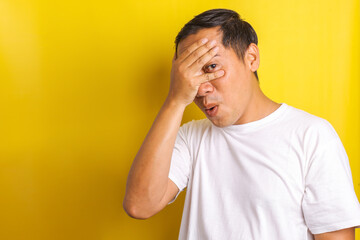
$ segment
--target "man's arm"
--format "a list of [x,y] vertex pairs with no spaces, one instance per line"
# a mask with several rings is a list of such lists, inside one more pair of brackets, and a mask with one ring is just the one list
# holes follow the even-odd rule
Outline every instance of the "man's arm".
[[330,232],[325,233],[321,234],[314,234],[315,240],[355,240],[355,228],[353,227],[351,228],[341,229],[341,230]]
[[172,150],[182,118],[185,107],[169,101],[164,103],[160,111],[133,162],[128,178],[125,198],[123,203],[125,211],[132,217],[143,219],[147,218],[159,211],[166,205],[167,198],[171,198],[172,195],[176,194],[178,189],[174,183],[168,178]]
[[125,197],[123,202],[123,206],[128,215],[135,218],[145,219],[155,214],[165,207],[175,196],[178,190],[176,186],[168,177],[171,162],[171,158],[176,138],[186,106],[192,102],[196,95],[199,87],[201,83],[215,79],[222,76],[221,70],[213,73],[208,73],[204,74],[201,70],[206,63],[213,58],[217,51],[212,44],[198,41],[186,49],[177,59],[173,58],[169,93],[153,124],[135,158],[132,165],[128,176]]

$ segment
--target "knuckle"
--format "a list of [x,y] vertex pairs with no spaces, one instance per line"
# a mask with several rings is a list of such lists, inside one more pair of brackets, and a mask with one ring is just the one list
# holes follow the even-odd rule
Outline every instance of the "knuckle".
[[204,64],[204,60],[201,56],[201,58],[198,58],[196,61],[197,64],[199,65],[203,65]]
[[188,88],[192,88],[193,86],[193,85],[192,81],[188,81],[187,84]]
[[204,44],[203,41],[203,39],[199,39],[201,40],[198,40],[196,44],[198,45],[196,46],[200,46]]
[[196,52],[193,52],[193,57],[196,58],[196,59],[200,57],[200,53],[198,51],[194,51]]
[[218,49],[218,47],[213,48],[211,49],[211,53],[216,53]]
[[191,48],[189,47],[183,52],[187,55],[188,55],[192,53]]
[[217,73],[212,73],[212,79],[215,79],[219,77],[218,73],[216,72]]
[[215,52],[211,50],[206,53],[206,57],[211,58],[214,56]]
[[196,81],[192,80],[188,82],[190,88],[192,89],[196,88]]
[[215,43],[211,41],[210,43],[209,41],[206,45],[207,48],[210,49],[214,46]]
[[183,75],[185,79],[190,79],[191,81],[191,77],[189,73],[187,72],[185,73],[183,74],[185,75]]
[[206,79],[207,81],[211,80],[211,74],[206,74]]
[[179,72],[183,73],[185,70],[185,69],[184,65],[179,65],[177,68]]
[[200,39],[199,42],[198,40],[195,44],[194,42],[194,47],[198,48],[202,46],[203,44]]

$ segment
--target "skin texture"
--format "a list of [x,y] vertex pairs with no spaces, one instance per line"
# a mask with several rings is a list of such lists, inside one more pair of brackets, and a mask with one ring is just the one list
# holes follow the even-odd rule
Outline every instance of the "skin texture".
[[[251,44],[245,54],[244,63],[239,59],[231,48],[226,48],[221,44],[222,34],[217,27],[208,29],[204,29],[183,39],[178,46],[178,54],[173,56],[169,91],[167,97],[136,156],[129,172],[123,205],[124,209],[129,216],[139,219],[146,219],[161,211],[175,197],[179,190],[177,186],[168,177],[172,153],[176,138],[186,106],[193,102],[205,113],[204,107],[210,104],[218,104],[218,114],[214,117],[206,116],[217,126],[222,127],[234,124],[243,124],[261,119],[276,110],[281,105],[264,96],[253,72],[259,68],[259,51],[256,44]],[[351,240],[345,234],[350,236],[351,232],[338,231],[337,233],[319,234],[317,240]],[[205,37],[208,42],[201,42]],[[329,238],[333,236],[338,238]],[[214,39],[215,43],[211,44]]]
[[210,73],[221,69],[225,71],[225,75],[217,79],[203,83],[199,87],[198,92],[194,101],[199,108],[206,114],[204,107],[209,104],[214,104],[218,105],[218,114],[212,118],[206,115],[212,122],[215,126],[222,127],[237,124],[242,124],[261,119],[268,115],[277,109],[280,105],[264,95],[261,90],[253,72],[257,70],[259,66],[259,50],[256,44],[252,43],[248,48],[245,54],[244,63],[239,59],[232,48],[226,48],[221,44],[222,40],[222,33],[219,27],[203,29],[197,33],[189,36],[181,41],[178,46],[178,53],[181,55],[189,45],[205,37],[216,40],[219,44],[219,49],[216,56],[204,65],[203,72]]
[[351,228],[341,229],[341,230],[330,232],[325,233],[321,234],[314,234],[315,240],[355,240],[355,228],[353,227]]
[[203,83],[222,76],[220,72],[214,73],[206,73],[201,72],[204,63],[208,62],[217,53],[216,44],[205,43],[199,40],[190,45],[188,50],[175,59],[175,54],[172,62],[171,79],[170,87],[168,95],[155,120],[136,156],[129,172],[123,204],[124,209],[129,216],[139,219],[145,219],[151,217],[165,207],[170,200],[174,198],[179,189],[168,177],[170,167],[171,157],[177,135],[186,106],[192,102],[198,91],[199,86]]

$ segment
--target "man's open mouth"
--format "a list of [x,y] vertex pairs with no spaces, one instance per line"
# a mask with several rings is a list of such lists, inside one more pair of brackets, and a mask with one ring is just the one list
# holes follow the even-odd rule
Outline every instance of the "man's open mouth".
[[215,116],[218,110],[218,105],[215,105],[209,108],[206,108],[205,111],[207,115],[211,117]]

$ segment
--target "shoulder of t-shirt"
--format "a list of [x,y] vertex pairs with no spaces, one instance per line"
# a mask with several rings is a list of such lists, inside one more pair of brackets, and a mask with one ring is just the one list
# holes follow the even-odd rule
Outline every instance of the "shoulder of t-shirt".
[[185,123],[181,126],[179,130],[179,134],[186,142],[190,144],[194,139],[198,139],[211,127],[212,123],[206,118],[198,120],[193,120]]
[[202,119],[196,120],[192,120],[183,124],[180,128],[180,132],[181,131],[186,135],[192,134],[198,131],[201,132],[210,127],[211,127],[211,122],[206,118]]
[[292,106],[288,105],[288,109],[287,113],[288,113],[285,119],[288,123],[292,125],[292,127],[299,130],[304,132],[308,137],[316,135],[324,139],[334,139],[339,137],[336,131],[330,122],[324,118],[315,115],[308,112],[304,110],[299,109]]

